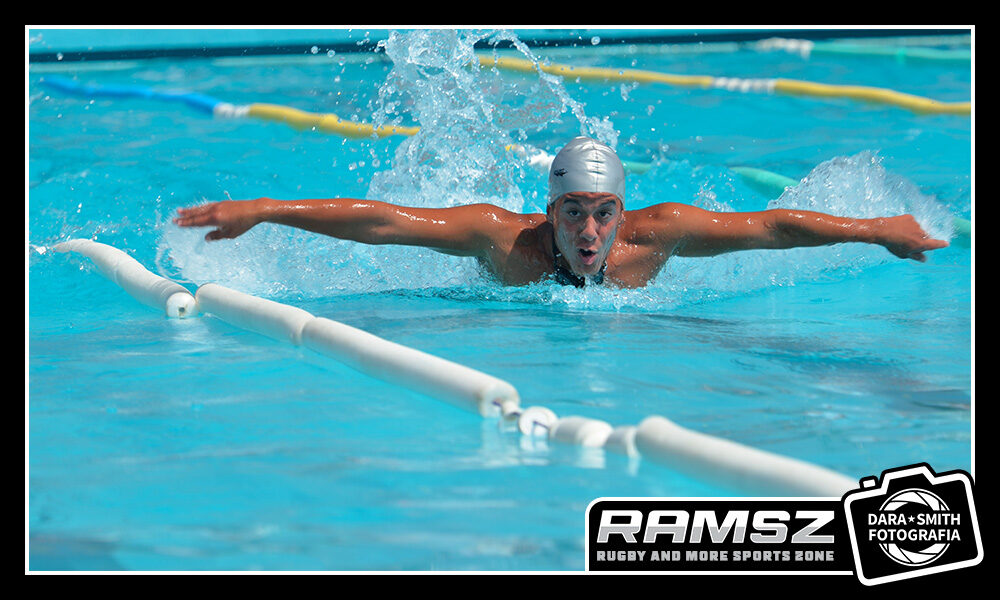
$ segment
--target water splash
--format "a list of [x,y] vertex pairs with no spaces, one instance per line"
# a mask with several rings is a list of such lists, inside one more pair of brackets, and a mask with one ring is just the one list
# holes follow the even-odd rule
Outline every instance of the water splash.
[[[776,286],[786,286],[804,282],[832,280],[851,276],[871,267],[900,260],[880,246],[864,244],[837,244],[837,245],[776,251],[770,250],[748,251],[707,258],[672,258],[652,285],[669,294],[677,303],[749,293]],[[865,151],[853,156],[834,158],[816,166],[802,182],[768,204],[766,208],[802,209],[855,218],[870,218],[910,214],[934,237],[947,240],[950,235],[950,217],[946,209],[933,198],[922,194],[912,182],[886,171],[877,153]],[[713,196],[700,198],[695,204],[710,210],[730,210],[720,206]]]
[[[402,107],[419,125],[419,133],[399,143],[390,168],[374,174],[367,197],[400,205],[424,207],[444,207],[486,202],[517,213],[538,210],[538,198],[544,198],[545,177],[528,168],[522,156],[512,151],[513,144],[522,144],[531,133],[547,130],[567,111],[578,120],[580,134],[597,137],[612,145],[618,140],[610,120],[587,117],[582,104],[571,99],[559,78],[538,71],[527,78],[512,78],[487,63],[482,67],[474,49],[482,40],[496,47],[501,42],[509,42],[517,51],[537,64],[537,58],[512,32],[504,31],[423,30],[404,33],[394,32],[379,45],[394,65],[380,89],[375,116],[376,125],[398,124]],[[352,253],[368,273],[379,273],[387,287],[415,289],[456,285],[478,289],[496,285],[484,279],[475,261],[451,258],[424,249],[375,248],[353,249]]]
[[504,147],[512,142],[497,120],[497,105],[488,97],[494,92],[495,82],[482,79],[474,64],[473,47],[479,36],[455,30],[432,30],[402,34],[394,32],[379,45],[393,62],[393,67],[379,91],[379,107],[375,119],[383,119],[401,107],[420,124],[420,132],[400,143],[393,160],[392,168],[375,174],[369,189],[370,198],[408,206],[441,207],[487,202],[512,210],[520,210],[523,204],[517,184],[517,171]]
[[[562,102],[540,93],[537,82],[524,88],[507,83],[498,71],[480,68],[474,52],[476,42],[486,39],[510,39],[511,35],[501,32],[445,30],[394,32],[379,45],[394,65],[380,86],[372,120],[375,125],[398,124],[405,117],[419,124],[420,133],[399,143],[388,168],[372,175],[367,198],[413,207],[446,207],[484,201],[517,212],[526,206],[521,187],[537,188],[537,177],[509,147],[515,140],[510,133],[541,129],[563,110]],[[309,296],[460,285],[483,280],[475,262],[420,248],[363,245],[263,224],[236,241],[211,244],[201,241],[202,232],[166,227],[163,240],[170,249],[163,268],[183,273],[184,278],[194,281],[217,281],[255,294],[272,295],[293,291]]]
[[487,64],[481,67],[475,51],[475,44],[509,42],[519,52],[537,64],[538,60],[512,32],[502,31],[431,30],[392,34],[379,44],[394,65],[380,89],[375,118],[378,125],[399,124],[401,108],[420,124],[420,133],[400,143],[391,169],[375,174],[370,187],[370,197],[400,204],[437,207],[486,202],[517,212],[526,208],[521,186],[527,177],[522,160],[510,151],[510,144],[524,143],[530,133],[550,129],[568,110],[579,122],[579,134],[596,137],[614,146],[618,136],[609,120],[587,117],[582,104],[571,99],[558,77],[540,72],[524,78],[514,78]]
[[[543,73],[513,80],[492,66],[481,66],[475,52],[477,42],[510,42],[519,52],[537,61],[513,33],[502,31],[422,30],[405,33],[395,32],[377,44],[393,64],[378,92],[371,120],[376,126],[402,124],[404,117],[417,123],[420,132],[399,142],[389,167],[373,174],[366,197],[402,206],[438,208],[487,202],[517,213],[536,206],[544,195],[545,177],[530,167],[510,146],[523,142],[532,133],[548,129],[568,111],[579,123],[580,133],[616,142],[609,119],[588,118],[581,104],[571,98],[558,78]],[[272,296],[289,293],[312,296],[348,293],[459,287],[477,289],[497,285],[484,277],[476,261],[444,255],[422,247],[368,246],[262,224],[233,242],[211,245],[200,240],[202,233],[167,228],[163,237],[172,248],[189,250],[171,253],[163,268],[179,270],[191,281],[212,280],[254,293]]]
[[[308,297],[401,290],[472,300],[539,303],[583,310],[666,310],[692,302],[751,293],[768,288],[846,276],[895,259],[882,248],[857,244],[778,251],[741,252],[710,258],[672,258],[654,281],[641,290],[580,289],[540,284],[518,288],[503,287],[485,277],[474,260],[443,255],[424,248],[363,245],[264,224],[234,242],[207,244],[201,241],[202,232],[166,228],[163,240],[173,249],[168,266],[193,281],[216,281],[248,292],[270,296],[292,294]],[[515,77],[479,62],[475,50],[476,43],[508,41],[517,52],[538,64],[538,59],[509,31],[431,30],[392,34],[378,45],[394,65],[378,91],[371,120],[377,125],[400,124],[404,116],[420,125],[419,133],[398,143],[389,167],[373,175],[367,197],[405,206],[444,207],[486,202],[517,212],[537,210],[539,192],[544,197],[544,178],[507,147],[524,142],[532,135],[551,136],[567,112],[583,133],[614,145],[618,137],[608,117],[586,115],[583,105],[571,98],[560,78],[540,72]],[[864,152],[854,156],[835,158],[816,167],[801,183],[768,206],[815,210],[843,216],[868,217],[913,213],[931,234],[947,238],[950,220],[944,208],[906,179],[887,173],[876,153]],[[659,164],[642,177],[656,189],[657,202],[665,196],[717,211],[743,204],[729,172],[679,161]],[[685,178],[694,183],[694,198],[670,193],[670,186]]]
[[903,177],[891,173],[884,168],[882,159],[876,152],[864,151],[852,156],[834,158],[819,165],[800,183],[769,204],[769,208],[793,208],[819,211],[858,218],[872,218],[911,213],[925,230],[934,237],[947,240],[951,234],[951,218],[946,208],[932,197],[923,194],[915,184]]

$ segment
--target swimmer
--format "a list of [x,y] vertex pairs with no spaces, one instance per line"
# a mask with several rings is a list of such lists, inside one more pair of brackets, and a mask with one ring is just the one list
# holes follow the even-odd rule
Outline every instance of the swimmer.
[[426,247],[446,254],[476,258],[485,270],[507,285],[522,285],[549,280],[580,287],[589,283],[631,288],[644,286],[656,276],[670,256],[705,257],[741,250],[794,248],[852,242],[880,244],[897,257],[925,262],[925,252],[946,247],[948,242],[931,238],[911,215],[859,220],[794,209],[775,209],[756,212],[713,212],[680,203],[667,202],[636,210],[624,210],[625,173],[621,161],[610,147],[593,139],[578,137],[566,144],[550,165],[548,202],[545,214],[517,214],[487,203],[445,208],[410,208],[376,201],[352,199],[278,200],[263,197],[255,200],[217,202],[179,210],[174,222],[181,227],[215,227],[204,238],[209,241],[236,238],[261,222],[282,224],[338,238],[372,245],[391,244]]

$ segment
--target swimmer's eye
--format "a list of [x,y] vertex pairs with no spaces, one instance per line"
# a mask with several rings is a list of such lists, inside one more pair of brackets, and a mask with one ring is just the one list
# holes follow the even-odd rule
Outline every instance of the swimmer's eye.
[[[607,221],[614,217],[614,211],[607,209],[603,209],[596,213],[597,218]],[[581,210],[573,208],[567,208],[563,210],[568,217],[577,218],[583,215]]]

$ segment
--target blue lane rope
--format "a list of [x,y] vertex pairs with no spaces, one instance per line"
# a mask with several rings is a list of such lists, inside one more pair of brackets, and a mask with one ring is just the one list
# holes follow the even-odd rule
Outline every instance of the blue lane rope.
[[57,90],[70,95],[94,97],[133,98],[179,102],[201,112],[212,114],[216,106],[223,103],[219,100],[197,92],[175,91],[156,91],[144,86],[120,85],[99,86],[82,84],[67,78],[48,75],[39,82],[44,87]]
[[144,86],[98,86],[82,84],[72,80],[56,76],[48,76],[40,81],[41,86],[71,95],[90,97],[133,98],[148,100],[159,100],[183,103],[200,112],[214,116],[238,118],[251,118],[282,123],[298,130],[312,130],[335,134],[350,138],[368,138],[374,136],[381,137],[393,135],[414,135],[419,128],[396,126],[375,126],[343,119],[332,113],[316,114],[284,106],[261,103],[253,103],[238,106],[200,93],[183,91],[157,91]]

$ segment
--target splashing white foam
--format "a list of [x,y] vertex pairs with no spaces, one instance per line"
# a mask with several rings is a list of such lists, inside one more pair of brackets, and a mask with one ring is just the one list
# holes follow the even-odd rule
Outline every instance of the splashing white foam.
[[[261,225],[233,242],[205,243],[201,238],[204,232],[165,227],[163,238],[172,267],[194,282],[214,281],[250,293],[268,296],[287,294],[317,297],[348,293],[438,289],[449,297],[553,304],[578,309],[620,310],[626,308],[657,310],[705,298],[743,294],[771,287],[843,275],[895,259],[883,248],[854,244],[776,251],[741,252],[710,258],[672,258],[654,281],[641,290],[580,289],[542,284],[507,289],[484,277],[473,259],[446,256],[424,248],[362,245],[277,226]],[[507,78],[488,65],[481,67],[473,50],[478,40],[506,40],[530,60],[538,60],[509,32],[435,30],[393,34],[380,45],[394,65],[380,88],[372,119],[376,125],[399,124],[403,108],[420,126],[419,133],[400,142],[390,167],[373,175],[367,197],[405,206],[444,207],[483,202],[522,212],[545,182],[507,147],[522,140],[527,131],[545,130],[568,111],[580,122],[580,132],[613,144],[618,137],[609,119],[588,117],[566,91],[559,78],[539,72],[519,78]],[[817,166],[802,182],[771,203],[769,207],[799,208],[863,218],[910,213],[934,236],[947,238],[951,226],[947,210],[908,181],[885,171],[877,154],[866,152],[834,159]],[[677,176],[706,177],[705,168],[677,162],[648,172],[644,177]],[[706,188],[694,198],[670,198],[714,210],[729,210],[727,199]]]

